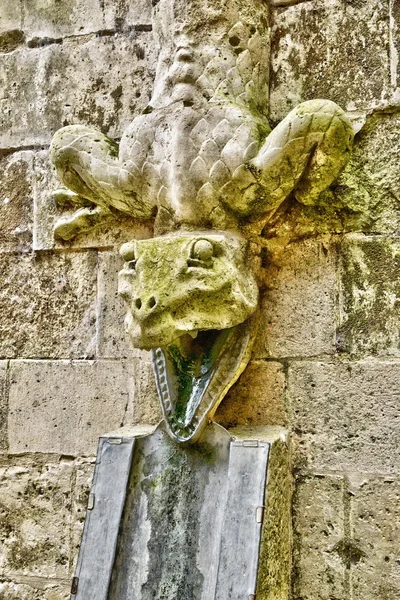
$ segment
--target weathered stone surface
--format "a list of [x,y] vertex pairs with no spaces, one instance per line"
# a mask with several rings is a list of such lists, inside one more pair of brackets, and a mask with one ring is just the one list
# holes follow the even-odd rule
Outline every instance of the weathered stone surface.
[[143,351],[141,357],[133,360],[132,384],[133,388],[133,399],[134,397],[132,424],[157,424],[162,418],[160,402],[157,392],[154,375],[151,363],[150,353]]
[[12,29],[0,33],[0,53],[9,53],[15,50],[25,42],[25,37],[23,32],[19,29]]
[[354,557],[351,576],[353,592],[353,597],[365,600],[375,600],[379,598],[387,600],[397,600],[399,596],[400,584],[399,559],[400,533],[400,483],[397,479],[381,478],[377,479],[359,478],[358,482],[353,482],[351,487],[352,499],[352,523],[354,542],[359,551]]
[[64,0],[61,2],[50,2],[47,0],[22,0],[23,20],[23,27],[29,36],[29,39],[34,41],[46,38],[54,39],[74,35],[79,35],[103,30],[105,26],[104,15],[101,7],[102,3],[101,0]]
[[[35,153],[34,172],[34,214],[33,237],[33,250],[40,250],[71,247],[76,248],[113,248],[116,253],[122,244],[133,239],[139,239],[151,236],[152,228],[149,224],[125,217],[118,218],[99,227],[88,233],[80,235],[67,243],[55,240],[53,230],[55,222],[60,218],[61,214],[67,215],[65,207],[57,205],[51,194],[60,187],[60,181],[50,161],[48,151],[44,150]],[[71,210],[71,215],[74,207],[66,207]],[[117,281],[115,285],[117,289]]]
[[294,598],[305,600],[350,600],[350,595],[345,582],[345,565],[336,549],[343,539],[345,531],[343,497],[343,482],[339,477],[311,476],[298,481],[295,490],[293,510],[294,514],[294,560],[295,568],[293,576]]
[[[366,118],[366,123],[357,135],[349,163],[333,186],[320,197],[324,206],[332,206],[338,222],[334,221],[333,215],[321,214],[331,231],[343,232],[350,231],[397,234],[400,229],[400,145],[398,133],[400,122],[400,115],[378,112]],[[318,223],[318,227],[323,229],[323,224]],[[314,217],[311,222],[319,221]]]
[[341,259],[341,275],[339,317],[337,336],[337,344],[339,351],[362,355],[381,354],[389,354],[400,356],[400,282],[397,275],[400,271],[400,240],[377,237],[366,239],[361,238],[355,239],[351,237],[341,245],[340,255]]
[[0,32],[9,31],[14,30],[21,29],[22,17],[21,4],[17,3],[2,2],[0,6]]
[[318,203],[314,206],[303,206],[292,199],[282,205],[275,215],[272,223],[266,226],[265,233],[268,238],[266,242],[269,254],[274,258],[287,245],[297,240],[325,233],[366,232],[373,234],[397,234],[400,229],[400,146],[398,132],[400,125],[400,116],[395,113],[377,111],[365,119],[363,127],[356,136],[350,160],[336,181],[320,195]]
[[24,251],[30,249],[32,236],[32,160],[33,156],[32,152],[17,152],[7,156],[0,157],[0,251]]
[[132,400],[129,367],[117,361],[101,361],[97,362],[83,361],[16,361],[11,364],[8,432],[10,453],[46,452],[70,455],[93,455],[96,451],[98,437],[103,433],[119,427],[132,419]]
[[[256,596],[262,600],[284,600],[290,597],[292,558],[292,476],[290,462],[290,453],[287,435],[277,427],[277,438],[271,446],[268,464],[267,485],[266,489],[261,542],[259,553],[258,578]],[[232,430],[233,436],[236,430]]]
[[9,582],[0,582],[0,597],[6,600],[68,600],[70,597],[70,584],[63,585],[48,583],[40,584],[36,582],[31,585],[28,585]]
[[397,423],[400,416],[400,363],[387,361],[361,361],[352,363],[294,362],[289,369],[288,395],[291,406],[291,422],[297,437],[296,463],[305,463],[312,468],[389,473],[399,472],[400,456],[400,435]]
[[0,529],[1,544],[0,557],[0,569],[3,576],[12,575],[35,575],[41,577],[67,578],[70,558],[71,494],[72,468],[70,462],[61,461],[57,464],[47,464],[36,468],[19,466],[0,469],[1,507],[2,515]]
[[65,254],[51,255],[46,253],[34,255],[12,255],[0,254],[0,279],[3,284],[0,293],[0,357],[27,357],[31,358],[60,357],[93,357],[95,342],[95,320],[97,255],[94,251],[82,254]]
[[7,383],[7,375],[8,361],[0,361],[0,451],[7,449],[7,416],[8,412]]
[[87,511],[88,501],[90,491],[92,483],[95,459],[90,463],[79,460],[76,465],[76,477],[72,500],[72,521],[73,525],[72,544],[72,561],[70,571],[71,576],[73,575],[75,568],[82,537],[83,527]]
[[152,21],[152,0],[136,0],[132,2],[129,0],[104,0],[103,5],[107,25],[119,29],[125,29],[133,26],[148,25],[148,29],[150,28]]
[[[366,124],[357,136],[350,162],[345,171],[346,180],[337,182],[339,194],[343,194],[348,205],[353,205],[354,209],[364,213],[366,225],[362,230],[374,233],[386,233],[397,234],[400,229],[400,142],[398,134],[400,123],[400,114],[391,114],[377,113],[366,119]],[[348,199],[351,194],[352,200]]]
[[125,262],[119,276],[119,292],[126,303],[127,313],[127,329],[134,345],[139,348],[147,349],[166,348],[188,333],[196,334],[202,330],[221,330],[235,327],[250,318],[256,312],[258,301],[258,289],[255,277],[249,267],[247,240],[229,232],[212,231],[192,232],[181,231],[171,235],[147,240],[136,240],[123,246],[121,252]]
[[397,0],[390,0],[391,37],[390,44],[391,68],[391,82],[394,89],[394,97],[396,101],[399,96],[399,78],[400,74],[399,69],[399,63],[398,59],[400,50],[400,6]]
[[120,134],[136,114],[146,106],[151,92],[154,64],[153,45],[151,33],[134,31],[125,35],[98,37],[91,35],[76,40],[72,38],[43,48],[24,49],[4,56],[0,66],[2,109],[0,116],[0,147],[15,147],[36,144],[47,144],[56,130],[63,125],[79,122],[95,125],[111,136]]
[[264,274],[266,289],[262,298],[260,327],[253,354],[256,358],[263,357],[279,358],[283,357],[310,356],[334,352],[335,327],[334,316],[334,306],[336,290],[335,257],[335,248],[327,241],[306,240],[300,243],[294,244],[287,248],[276,264],[267,265]]
[[230,390],[216,412],[215,420],[225,427],[229,428],[238,425],[285,425],[287,421],[285,403],[285,375],[281,363],[258,361],[250,363],[235,385]]
[[335,101],[346,110],[362,110],[377,105],[390,94],[389,29],[389,0],[377,3],[372,0],[351,3],[344,0],[318,0],[305,2],[286,8],[279,8],[274,11],[274,21],[272,37],[272,62],[270,108],[272,119],[277,121],[282,119],[294,106],[307,99],[318,98],[328,98]]
[[48,150],[43,150],[35,153],[34,162],[34,178],[33,193],[34,201],[33,224],[33,250],[43,250],[52,249],[55,245],[53,233],[53,224],[59,213],[62,209],[56,203],[51,194],[55,190],[60,186],[56,172],[49,159],[49,154]]

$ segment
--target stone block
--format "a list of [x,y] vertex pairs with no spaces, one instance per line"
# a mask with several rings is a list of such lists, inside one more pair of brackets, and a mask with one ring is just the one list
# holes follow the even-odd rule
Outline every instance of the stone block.
[[294,545],[293,598],[305,600],[349,600],[350,596],[345,583],[345,565],[336,549],[339,548],[345,533],[345,524],[343,498],[343,480],[338,477],[316,476],[309,476],[298,481],[295,490],[293,509]]
[[28,40],[39,40],[45,38],[55,39],[75,35],[80,35],[103,30],[105,27],[104,17],[101,5],[101,0],[64,0],[61,2],[54,2],[47,0],[22,0],[23,13],[24,17],[23,22],[23,27],[26,33]]
[[26,48],[4,55],[0,67],[0,147],[18,147],[30,145],[47,145],[55,132],[62,126],[74,123],[81,123],[94,126],[111,136],[120,136],[129,123],[146,105],[151,94],[156,60],[151,33],[133,31],[123,35],[101,36],[90,35],[66,39],[62,42],[36,48]]
[[362,478],[351,486],[352,500],[352,524],[354,543],[360,550],[353,560],[351,574],[353,597],[365,600],[375,600],[381,598],[387,600],[397,600],[400,596],[400,481],[396,479],[383,478],[375,479]]
[[288,389],[292,426],[297,438],[296,463],[305,463],[309,468],[386,473],[399,473],[400,457],[400,432],[397,424],[400,417],[400,363],[387,361],[365,361],[357,362],[326,363],[322,362],[294,362],[289,366]]
[[287,424],[285,405],[285,374],[281,363],[261,361],[254,361],[249,364],[244,372],[223,400],[216,413],[215,420],[225,427],[229,428],[238,425],[283,425]]
[[0,571],[3,578],[9,576],[26,576],[68,578],[70,554],[71,496],[72,468],[70,462],[61,461],[57,464],[47,464],[34,466],[13,466],[0,468],[1,510],[2,515],[0,529]]
[[321,241],[307,240],[287,247],[278,264],[271,264],[266,267],[264,277],[266,288],[262,299],[260,326],[253,353],[255,358],[266,357],[276,358],[302,356],[312,356],[334,352],[335,326],[334,306],[336,290],[335,257],[335,249]]
[[65,242],[54,239],[53,232],[54,225],[59,218],[72,214],[73,208],[58,206],[52,197],[51,192],[59,188],[61,184],[56,172],[50,161],[48,149],[35,153],[34,193],[34,214],[33,237],[33,250],[40,250],[70,248],[111,248],[117,253],[122,244],[133,239],[141,239],[145,237],[151,237],[151,224],[136,221],[127,217],[118,218],[85,234],[81,234],[69,242]]
[[314,0],[287,7],[275,9],[271,52],[272,58],[270,108],[272,121],[280,121],[296,105],[303,101],[318,98],[324,98],[335,101],[345,110],[365,110],[379,104],[390,95],[390,62],[388,50],[390,39],[389,16],[389,0],[354,2],[343,0]]
[[132,421],[132,376],[128,365],[114,361],[16,361],[11,363],[10,372],[9,412],[8,428],[10,453],[42,452],[70,455],[95,455],[98,438],[103,433],[117,428]]
[[7,450],[7,422],[8,404],[7,375],[8,361],[0,361],[0,451]]
[[63,585],[51,583],[52,582],[41,584],[35,581],[36,585],[14,583],[10,581],[8,582],[0,582],[0,597],[4,600],[69,600],[71,583]]
[[340,254],[341,271],[340,284],[340,298],[337,340],[338,350],[355,355],[365,355],[384,354],[400,356],[400,280],[396,275],[400,270],[400,240],[377,237],[367,239],[350,237],[342,244]]
[[0,291],[0,357],[58,358],[87,357],[93,356],[95,347],[96,318],[97,258],[95,251],[85,253],[59,254],[51,255],[47,253],[32,255],[0,254],[0,280],[2,284]]
[[118,30],[141,25],[149,25],[148,29],[150,28],[152,21],[152,0],[136,0],[133,2],[130,0],[119,0],[116,3],[115,0],[104,0],[104,11],[107,25]]
[[33,152],[17,152],[10,155],[0,156],[0,252],[17,252],[26,251],[31,248],[32,236],[32,170]]

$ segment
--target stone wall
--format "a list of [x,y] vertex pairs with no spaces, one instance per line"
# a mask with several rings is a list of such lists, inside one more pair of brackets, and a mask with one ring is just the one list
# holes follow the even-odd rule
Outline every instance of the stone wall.
[[[399,301],[400,153],[398,67],[400,8],[396,0],[272,0],[270,120],[274,125],[299,101],[321,96],[335,100],[350,114],[358,133],[351,163],[327,195],[335,209],[330,213],[288,213],[266,251],[262,321],[251,364],[219,408],[217,419],[226,426],[259,424],[286,425],[293,431],[294,513],[293,600],[396,600],[400,595],[399,514],[400,316]],[[0,0],[0,472],[0,600],[59,600],[67,598],[79,542],[98,435],[126,424],[158,422],[160,414],[147,353],[131,350],[123,330],[124,309],[116,294],[116,279],[120,264],[116,251],[122,242],[151,234],[147,227],[125,220],[67,244],[54,244],[51,228],[60,211],[49,195],[59,185],[48,159],[48,144],[55,131],[65,124],[82,122],[100,127],[103,132],[117,139],[135,114],[146,106],[151,90],[157,54],[151,34],[151,0]]]
[[278,359],[285,376],[284,407],[293,435],[293,453],[295,484],[293,506],[294,521],[293,598],[297,600],[394,600],[400,597],[400,480],[399,476],[400,420],[400,246],[399,242],[400,190],[399,66],[400,26],[400,3],[394,0],[316,0],[301,2],[275,0],[273,14],[270,108],[271,121],[277,122],[298,102],[316,97],[326,97],[339,103],[348,113],[358,131],[352,161],[333,190],[333,199],[344,198],[356,213],[361,209],[365,216],[350,223],[349,215],[336,227],[337,235],[293,244],[284,255],[278,269],[273,271],[264,306],[266,311],[263,359]]
[[[103,230],[77,240],[74,244],[54,246],[51,228],[60,211],[49,195],[59,184],[48,158],[48,145],[55,131],[66,123],[90,123],[117,138],[138,111],[145,107],[151,94],[156,58],[151,29],[151,0],[96,0],[0,0],[0,8],[0,304],[0,598],[6,600],[60,600],[69,597],[70,584],[79,544],[98,436],[123,424],[158,420],[159,410],[148,365],[141,371],[141,355],[131,350],[123,332],[123,308],[116,295],[116,278],[120,265],[116,251],[122,242],[150,234],[145,227],[126,220],[110,232]],[[141,399],[144,391],[152,406]]]

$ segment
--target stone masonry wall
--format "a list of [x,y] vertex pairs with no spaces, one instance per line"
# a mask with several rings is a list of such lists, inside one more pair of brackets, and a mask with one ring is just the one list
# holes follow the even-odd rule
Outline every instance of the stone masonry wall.
[[[116,296],[116,277],[120,266],[117,249],[126,240],[151,234],[145,226],[124,220],[111,231],[103,230],[81,238],[73,244],[53,246],[52,226],[60,211],[49,195],[59,184],[48,158],[48,145],[56,130],[68,123],[91,123],[117,139],[136,113],[145,108],[151,92],[157,55],[151,31],[151,0],[0,0],[0,383],[0,600],[63,600],[69,597],[70,583],[77,554],[99,435],[128,423],[158,420],[159,413],[149,369],[140,371],[141,354],[131,350],[123,333],[123,309]],[[148,388],[152,406],[138,400]]]
[[[292,429],[294,482],[293,507],[293,600],[397,600],[400,596],[400,332],[400,122],[398,68],[400,45],[400,3],[396,0],[271,0],[272,36],[270,119],[274,125],[297,103],[317,96],[335,100],[348,112],[358,133],[351,163],[328,194],[334,206],[332,214],[287,212],[266,250],[262,322],[251,363],[218,410],[217,419],[226,426],[260,424],[284,425]],[[53,243],[51,228],[60,211],[48,194],[59,185],[48,159],[48,145],[55,130],[69,123],[93,124],[116,139],[150,97],[157,55],[151,32],[151,0],[0,0],[0,585],[0,600],[66,600],[79,544],[98,435],[126,424],[158,422],[160,412],[147,353],[132,350],[123,331],[124,309],[116,293],[120,261],[116,251],[123,241],[152,234],[148,227],[124,219],[110,231],[104,228],[64,245]]]
[[400,280],[400,159],[399,96],[400,2],[394,0],[314,0],[299,2],[275,0],[273,9],[270,108],[270,120],[277,123],[297,102],[323,96],[339,103],[353,121],[357,132],[352,161],[332,190],[332,200],[342,199],[358,215],[353,222],[349,214],[336,227],[337,234],[292,244],[271,274],[270,290],[266,293],[264,306],[266,316],[261,357],[272,365],[276,359],[284,374],[284,405],[286,418],[293,433],[294,490],[293,505],[293,600],[395,600],[400,598]]

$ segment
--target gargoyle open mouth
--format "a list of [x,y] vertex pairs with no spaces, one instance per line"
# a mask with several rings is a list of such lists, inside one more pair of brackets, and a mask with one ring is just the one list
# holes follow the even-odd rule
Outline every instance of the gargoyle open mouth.
[[223,397],[242,372],[248,362],[254,335],[256,317],[254,316],[239,325],[222,330],[201,331],[183,335],[170,345],[153,351],[153,365],[158,390],[167,427],[172,438],[179,443],[194,442],[200,435],[203,429],[216,410]]

